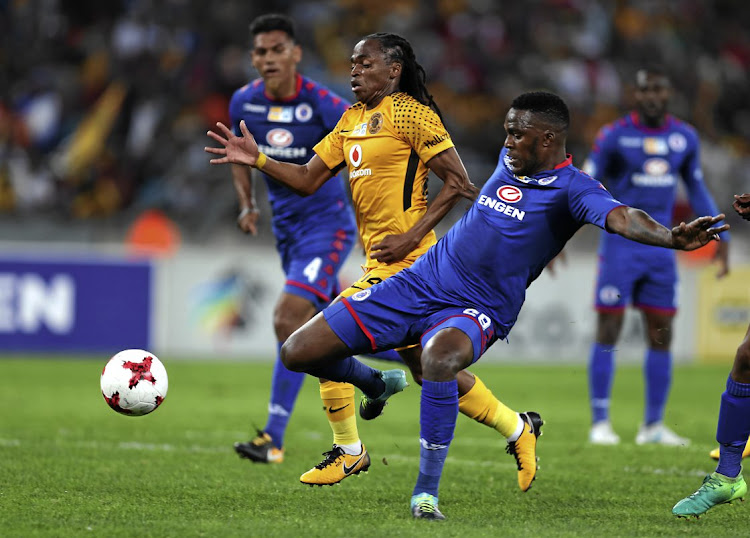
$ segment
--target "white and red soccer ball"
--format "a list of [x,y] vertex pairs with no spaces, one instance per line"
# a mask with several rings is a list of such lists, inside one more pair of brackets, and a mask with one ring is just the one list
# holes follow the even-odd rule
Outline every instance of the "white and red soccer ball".
[[152,412],[161,404],[166,396],[168,388],[168,379],[165,367],[157,357],[148,351],[137,349],[128,349],[118,353],[111,358],[105,366],[102,372],[100,384],[104,399],[111,408],[119,413],[130,416],[141,416]]

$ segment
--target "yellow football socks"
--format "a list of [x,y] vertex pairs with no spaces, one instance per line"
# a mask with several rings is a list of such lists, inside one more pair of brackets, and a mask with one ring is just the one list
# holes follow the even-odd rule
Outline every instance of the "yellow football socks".
[[468,392],[459,398],[459,410],[467,416],[496,430],[506,438],[511,437],[517,430],[519,423],[519,414],[506,406],[498,400],[479,378],[475,374],[475,384]]
[[320,393],[326,415],[334,435],[334,444],[340,445],[347,445],[360,444],[355,412],[356,408],[354,396],[355,390],[352,384],[329,381],[320,384]]

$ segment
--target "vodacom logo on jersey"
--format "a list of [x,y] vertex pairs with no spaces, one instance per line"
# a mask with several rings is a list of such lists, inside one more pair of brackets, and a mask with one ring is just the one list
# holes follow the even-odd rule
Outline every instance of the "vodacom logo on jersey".
[[359,177],[372,175],[372,171],[370,168],[358,169],[362,162],[363,158],[363,152],[360,144],[355,144],[350,148],[348,156],[349,157],[350,171],[349,178],[352,180]]
[[354,144],[351,148],[349,152],[349,160],[352,167],[357,167],[361,164],[363,155],[362,154],[362,147],[358,144]]
[[496,192],[498,198],[508,203],[516,203],[522,199],[523,195],[522,191],[518,187],[510,185],[505,185],[498,188]]

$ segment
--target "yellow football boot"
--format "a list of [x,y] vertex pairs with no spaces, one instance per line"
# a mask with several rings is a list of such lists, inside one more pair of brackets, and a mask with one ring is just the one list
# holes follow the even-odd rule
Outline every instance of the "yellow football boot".
[[314,486],[334,485],[340,482],[347,477],[361,473],[366,473],[370,466],[370,458],[363,444],[360,454],[356,455],[347,454],[338,446],[334,444],[330,451],[323,453],[325,457],[323,461],[305,473],[300,478],[300,482],[307,485]]
[[519,413],[525,423],[523,431],[519,437],[515,442],[508,442],[506,452],[513,455],[516,460],[518,471],[518,483],[521,490],[525,492],[530,488],[536,476],[538,458],[536,454],[537,439],[541,433],[541,427],[544,423],[538,413],[534,412]]

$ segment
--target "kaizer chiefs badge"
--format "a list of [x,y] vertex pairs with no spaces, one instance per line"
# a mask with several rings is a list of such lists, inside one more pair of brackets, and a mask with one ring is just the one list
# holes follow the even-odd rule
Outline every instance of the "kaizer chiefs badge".
[[369,134],[376,134],[380,131],[382,126],[383,120],[382,114],[379,112],[375,112],[372,116],[369,122],[368,130]]

